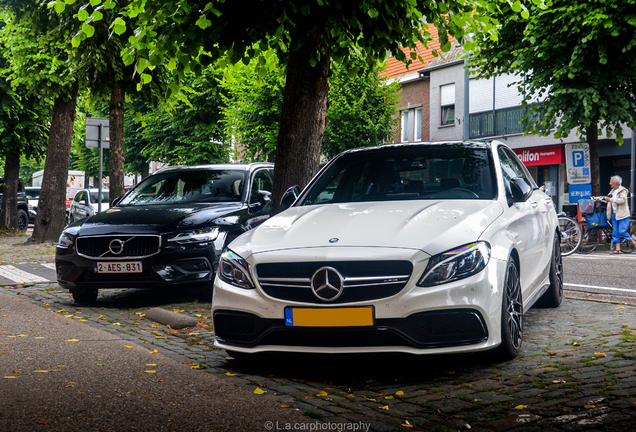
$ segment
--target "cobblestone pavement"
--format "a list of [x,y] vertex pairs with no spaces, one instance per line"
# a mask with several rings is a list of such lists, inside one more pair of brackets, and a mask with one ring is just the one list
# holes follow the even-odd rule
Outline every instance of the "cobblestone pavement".
[[[213,346],[213,333],[209,301],[194,296],[138,290],[103,290],[95,306],[87,307],[75,304],[69,294],[54,284],[0,288],[3,292],[30,298],[32,302],[69,318],[122,336],[131,342],[153,349],[203,373],[213,373],[240,387],[253,391],[259,388],[281,404],[300,411],[335,428],[341,423],[365,422],[374,431],[409,430],[453,431],[458,430],[485,431],[568,431],[591,430],[622,431],[633,430],[636,417],[636,323],[633,306],[566,299],[560,309],[532,309],[526,314],[524,343],[521,354],[515,361],[496,363],[487,354],[431,357],[393,355],[261,356],[248,363],[238,363]],[[174,330],[145,319],[144,314],[150,307],[161,307],[195,317],[199,323],[195,328]]]

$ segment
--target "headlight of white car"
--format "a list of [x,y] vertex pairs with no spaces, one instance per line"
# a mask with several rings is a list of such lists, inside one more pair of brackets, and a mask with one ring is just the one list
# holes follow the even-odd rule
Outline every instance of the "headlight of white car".
[[487,242],[482,241],[474,243],[468,244],[432,257],[429,261],[428,265],[422,277],[417,285],[423,287],[430,287],[469,277],[480,272],[485,268],[489,261],[491,250],[490,246]]
[[168,242],[175,242],[179,244],[184,244],[197,243],[209,241],[214,241],[218,236],[219,230],[216,226],[214,227],[209,227],[188,232],[180,233],[172,238],[168,239]]
[[255,287],[250,276],[248,263],[238,255],[229,249],[225,249],[220,258],[218,276],[224,281],[232,285],[245,289],[254,289]]

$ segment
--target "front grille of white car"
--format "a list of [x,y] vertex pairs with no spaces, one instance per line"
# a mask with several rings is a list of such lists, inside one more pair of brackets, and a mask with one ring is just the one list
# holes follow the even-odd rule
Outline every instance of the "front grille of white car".
[[[257,279],[260,286],[267,295],[282,300],[319,304],[331,303],[336,304],[374,300],[390,297],[400,292],[408,281],[414,268],[410,261],[339,261],[337,262],[264,263],[256,266]],[[328,301],[322,299],[315,295],[311,287],[312,278],[317,271],[326,267],[334,269],[342,276],[343,282],[342,294],[334,300]]]

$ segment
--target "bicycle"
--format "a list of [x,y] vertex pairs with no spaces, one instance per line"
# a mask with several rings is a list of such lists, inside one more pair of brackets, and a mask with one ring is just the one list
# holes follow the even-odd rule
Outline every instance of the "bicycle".
[[[597,228],[595,227],[589,227],[587,219],[589,214],[581,214],[586,218],[580,222],[580,224],[582,235],[581,243],[577,251],[580,253],[587,254],[593,252],[601,242],[609,245],[611,249],[613,245],[612,237],[613,229],[611,220],[608,220],[606,225]],[[634,246],[629,242],[622,238],[621,239],[621,251],[624,253],[630,253],[634,252]],[[636,219],[630,217],[630,222],[627,230],[630,236],[636,236]],[[601,200],[605,197],[600,197],[597,199]]]
[[563,212],[558,214],[557,213],[561,239],[560,245],[562,256],[567,256],[572,254],[577,251],[581,244],[582,240],[582,231],[580,226],[576,220],[568,216]]

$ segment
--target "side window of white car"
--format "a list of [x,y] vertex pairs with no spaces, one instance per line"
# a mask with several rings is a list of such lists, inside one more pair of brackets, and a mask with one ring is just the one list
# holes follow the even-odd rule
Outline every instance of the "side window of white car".
[[508,182],[513,178],[518,176],[516,172],[515,168],[510,160],[503,147],[499,147],[498,151],[498,155],[500,160],[502,172],[504,179]]

